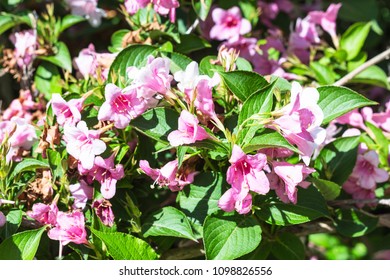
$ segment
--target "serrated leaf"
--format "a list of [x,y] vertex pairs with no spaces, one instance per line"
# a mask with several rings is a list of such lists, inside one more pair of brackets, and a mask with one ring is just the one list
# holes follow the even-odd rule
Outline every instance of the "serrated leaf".
[[154,54],[156,51],[156,47],[147,45],[131,45],[120,52],[114,60],[110,68],[108,78],[108,82],[114,83],[120,87],[125,86],[128,79],[126,71],[129,66],[134,66],[138,68],[146,65],[148,56]]
[[326,203],[324,199],[317,189],[313,187],[309,187],[308,189],[299,188],[298,193],[298,200],[297,204],[288,204],[280,202],[273,202],[260,204],[260,210],[256,211],[256,215],[267,223],[275,225],[284,226],[299,224],[315,220],[321,217],[329,217],[330,215],[328,211]]
[[350,89],[344,87],[328,86],[324,86],[317,89],[320,95],[318,103],[324,114],[323,124],[326,124],[340,116],[354,109],[366,106],[376,105],[377,103],[368,99],[365,97]]
[[204,236],[204,242],[206,258],[210,260],[230,260],[238,258],[253,251],[260,244],[262,231],[260,225],[254,217],[250,215],[241,215],[235,212],[229,213],[220,211],[209,216],[205,219],[203,232]]
[[46,227],[42,227],[42,228],[34,230],[30,230],[18,233],[13,235],[7,239],[3,241],[0,245],[0,260],[32,260],[37,252],[42,234],[45,231]]
[[354,209],[336,209],[336,218],[335,223],[337,231],[341,234],[345,236],[352,237],[357,237],[362,236],[369,233],[377,228],[378,218],[374,216],[366,214],[358,210]]
[[117,232],[112,233],[108,232],[102,232],[91,228],[91,232],[103,242],[104,242],[107,247],[108,253],[112,256],[114,260],[154,260],[159,257],[149,244],[141,239],[128,234]]
[[173,207],[169,206],[161,209],[157,211],[148,217],[143,224],[142,229],[143,234],[145,237],[152,236],[169,236],[181,238],[185,238],[197,241],[194,235],[189,221],[184,213]]
[[6,224],[1,228],[0,229],[0,236],[4,239],[8,238],[15,233],[18,229],[22,221],[23,212],[22,211],[17,209],[13,209],[7,214],[6,219]]
[[287,232],[280,232],[277,236],[272,244],[272,254],[280,260],[303,260],[305,257],[305,248],[299,237],[291,233]]
[[256,150],[264,148],[285,148],[290,150],[294,152],[300,153],[298,149],[293,146],[281,135],[277,132],[270,129],[265,129],[259,136],[255,136],[248,144],[243,147],[243,151],[246,153],[249,153]]
[[341,186],[333,182],[326,180],[314,178],[310,178],[309,181],[313,183],[316,188],[320,191],[320,193],[324,196],[325,200],[333,200],[337,198],[340,194],[341,190]]
[[179,115],[177,112],[167,108],[163,108],[155,108],[148,111],[143,114],[130,122],[130,125],[134,127],[139,131],[144,134],[153,139],[167,143],[167,136],[172,130],[177,130],[178,124]]
[[38,58],[42,60],[50,62],[68,71],[72,71],[72,63],[70,54],[68,48],[64,42],[59,42],[54,46],[56,47],[54,55],[46,56],[39,56]]
[[223,191],[223,186],[227,185],[225,178],[219,173],[211,172],[207,172],[196,175],[194,182],[191,185],[186,187],[179,193],[178,198],[179,205],[183,212],[191,221],[202,226],[206,216],[219,210],[218,203]]
[[268,82],[260,75],[254,72],[238,70],[237,71],[225,72],[219,72],[220,76],[221,76],[229,89],[237,98],[244,102],[254,93],[262,89],[267,86],[268,86]]
[[341,36],[340,43],[340,48],[347,52],[347,60],[350,60],[356,57],[362,48],[365,42],[371,28],[372,24],[371,22],[366,23],[358,22],[349,27],[345,33]]
[[48,168],[50,167],[48,163],[35,159],[29,158],[27,158],[17,164],[12,172],[10,176],[10,180],[11,179],[21,172],[32,171],[36,170],[38,168]]

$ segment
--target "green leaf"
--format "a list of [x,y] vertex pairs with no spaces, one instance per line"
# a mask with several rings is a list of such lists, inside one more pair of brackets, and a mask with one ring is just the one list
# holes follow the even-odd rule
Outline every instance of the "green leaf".
[[108,253],[112,256],[114,260],[155,260],[159,257],[149,244],[141,239],[135,237],[129,234],[122,233],[118,232],[111,233],[107,232],[102,232],[91,228],[91,232],[103,242],[106,244]]
[[261,210],[256,211],[256,215],[267,223],[275,225],[284,226],[299,224],[315,220],[322,217],[329,217],[330,215],[328,211],[326,203],[323,197],[315,187],[309,187],[308,189],[298,188],[298,199],[297,204],[288,204],[280,202],[263,203],[259,205]]
[[186,53],[184,54],[190,53],[194,51],[201,50],[205,48],[210,48],[211,44],[206,40],[196,35],[192,34],[184,34],[182,35],[181,36],[181,44],[178,45],[175,50],[180,53]]
[[375,65],[369,67],[362,72],[357,75],[352,79],[348,82],[351,83],[359,83],[370,84],[382,87],[387,89],[390,87],[386,73],[379,67]]
[[265,129],[259,136],[255,136],[248,144],[243,147],[243,151],[246,153],[249,153],[256,150],[264,148],[286,148],[290,150],[295,152],[300,153],[298,149],[293,146],[281,135],[277,132],[270,129]]
[[291,91],[291,83],[286,80],[286,79],[276,76],[272,75],[271,78],[270,83],[276,82],[275,86],[278,90],[282,92],[287,91]]
[[323,124],[327,124],[334,119],[354,109],[366,106],[376,105],[377,103],[368,99],[354,91],[344,87],[328,86],[322,86],[317,89],[320,95],[318,103],[319,107],[323,110],[324,116]]
[[15,176],[23,172],[30,171],[34,171],[39,168],[47,168],[51,167],[47,163],[36,159],[31,158],[27,158],[22,161],[18,163],[12,172],[10,176],[10,180],[11,179]]
[[[272,109],[273,103],[273,91],[275,83],[271,83],[263,89],[251,95],[244,103],[239,114],[238,125],[241,125],[245,121],[254,115],[261,114],[270,113]],[[265,118],[269,117],[266,114]]]
[[166,108],[158,107],[160,108],[155,108],[148,111],[143,114],[130,122],[130,124],[134,127],[140,132],[144,134],[153,139],[167,143],[167,136],[172,130],[177,130],[178,124],[179,115],[176,111]]
[[340,43],[340,48],[347,52],[347,60],[351,60],[357,56],[361,50],[366,40],[372,25],[371,21],[367,23],[359,22],[349,27],[345,33],[341,36]]
[[6,219],[6,224],[1,228],[0,229],[0,236],[4,239],[8,238],[15,233],[18,229],[22,221],[23,212],[22,211],[17,209],[13,209],[7,214]]
[[218,72],[223,79],[230,91],[237,97],[244,102],[254,93],[261,90],[268,85],[268,82],[260,75],[254,72],[238,70],[237,71],[225,72]]
[[378,218],[374,216],[366,214],[358,210],[351,208],[353,209],[336,209],[336,218],[335,223],[337,231],[341,234],[345,236],[352,237],[359,237],[369,233],[377,228]]
[[335,74],[332,69],[328,66],[323,65],[320,63],[315,61],[310,63],[310,69],[314,72],[316,80],[322,85],[326,85],[333,84],[335,81]]
[[128,80],[126,71],[128,67],[132,66],[139,67],[145,66],[147,62],[147,57],[155,53],[156,51],[156,47],[147,45],[132,45],[122,50],[117,56],[114,60],[110,68],[108,78],[108,82],[112,82],[121,87],[126,85]]
[[65,43],[59,41],[56,45],[55,54],[50,56],[39,56],[38,58],[42,60],[50,62],[68,71],[72,71],[72,63],[70,54],[68,48]]
[[209,12],[213,1],[212,0],[208,0],[200,1],[192,0],[192,5],[195,11],[199,18],[203,21],[205,21]]
[[250,62],[247,60],[241,57],[238,57],[236,61],[236,64],[237,70],[249,71],[253,71],[253,68]]
[[321,163],[322,166],[315,166],[321,170],[325,170],[325,177],[331,181],[336,183],[341,186],[348,178],[354,168],[357,156],[357,152],[358,146],[360,142],[360,137],[359,136],[355,137],[346,137],[338,139],[331,143],[327,145],[322,149],[318,158],[316,161]]
[[215,56],[206,56],[200,61],[199,66],[199,70],[201,74],[204,74],[209,76],[210,77],[214,77],[212,76],[216,73],[214,72],[223,72],[224,70],[222,66],[220,65],[214,64],[213,62],[217,61],[217,57]]
[[76,15],[65,15],[61,22],[61,28],[60,26],[59,34],[57,34],[57,36],[64,31],[74,25],[78,23],[82,22],[86,20],[84,17]]
[[373,124],[369,122],[365,122],[366,125],[368,129],[368,132],[378,146],[379,155],[380,161],[382,165],[388,166],[389,148],[390,141],[386,137],[381,129],[377,127]]
[[260,225],[254,217],[250,215],[241,215],[235,212],[228,213],[220,211],[207,217],[204,223],[204,242],[206,258],[210,260],[230,260],[238,258],[253,251],[260,244],[262,231]]
[[318,189],[325,199],[326,200],[333,200],[337,198],[340,194],[341,190],[341,186],[333,182],[321,179],[313,178],[311,178],[307,180],[311,182],[312,182],[314,186]]
[[131,31],[127,29],[120,29],[113,33],[113,34],[111,37],[111,46],[109,47],[109,51],[114,53],[123,50],[123,37]]
[[60,74],[57,67],[52,64],[47,62],[43,62],[37,69],[34,79],[35,84],[38,90],[44,94],[46,99],[50,101],[52,93],[62,93],[61,78]]
[[378,2],[375,0],[342,0],[342,6],[339,12],[339,17],[344,20],[352,22],[361,21],[369,21],[377,18],[379,10],[378,6]]
[[272,253],[277,259],[282,260],[301,260],[305,259],[305,248],[299,237],[291,233],[287,232],[280,232],[277,236],[272,244]]
[[169,236],[181,238],[185,238],[197,241],[194,235],[189,221],[184,213],[173,207],[169,206],[161,209],[157,211],[147,218],[143,224],[142,229],[143,234],[145,237],[152,236]]
[[0,35],[9,29],[17,25],[24,23],[30,26],[31,26],[31,21],[28,15],[29,14],[19,15],[21,16],[18,15],[2,13],[0,16]]
[[221,173],[211,172],[205,172],[197,175],[194,182],[189,186],[185,187],[178,195],[178,200],[180,207],[183,212],[190,220],[198,225],[203,225],[206,216],[219,210],[218,202],[223,193],[223,189],[227,184],[225,178]]
[[240,0],[239,3],[239,5],[244,17],[250,21],[253,26],[256,26],[257,22],[258,24],[259,16],[259,9],[256,1]]
[[170,59],[170,70],[173,74],[174,73],[178,71],[184,71],[186,68],[192,61],[190,58],[184,55],[178,53],[170,52],[164,52],[160,51],[160,53],[162,57],[166,57]]
[[0,245],[0,260],[32,260],[36,254],[40,241],[43,232],[45,231],[46,227],[42,227],[42,228],[34,230],[30,230],[18,233],[13,235],[7,239],[3,241]]

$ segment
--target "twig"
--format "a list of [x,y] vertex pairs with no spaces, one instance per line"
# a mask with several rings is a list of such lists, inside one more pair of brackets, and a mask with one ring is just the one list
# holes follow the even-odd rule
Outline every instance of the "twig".
[[348,74],[336,82],[335,81],[334,86],[341,86],[347,83],[357,75],[368,68],[369,67],[378,63],[383,60],[386,60],[390,58],[390,48],[385,51],[379,54],[366,62],[358,67]]
[[186,32],[187,35],[191,33],[192,33],[193,30],[197,27],[199,23],[199,19],[196,19],[194,22],[189,28]]

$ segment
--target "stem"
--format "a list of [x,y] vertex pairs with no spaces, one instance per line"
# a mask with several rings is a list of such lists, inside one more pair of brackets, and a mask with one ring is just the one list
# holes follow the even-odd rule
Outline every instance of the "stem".
[[60,239],[59,244],[59,252],[58,259],[61,260],[62,258],[62,253],[63,249],[62,242]]
[[378,63],[383,60],[387,60],[390,59],[390,48],[385,51],[379,54],[358,67],[348,74],[336,82],[335,81],[334,86],[342,86],[347,83],[357,75],[371,66],[372,66]]
[[199,19],[197,18],[194,22],[189,28],[186,32],[187,35],[191,33],[192,33],[193,30],[197,27],[199,23]]

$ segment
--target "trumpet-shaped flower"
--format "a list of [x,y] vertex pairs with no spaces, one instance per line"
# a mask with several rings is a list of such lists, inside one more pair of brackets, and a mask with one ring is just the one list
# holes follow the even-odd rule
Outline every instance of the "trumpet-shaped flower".
[[32,64],[33,60],[36,56],[35,51],[37,47],[37,43],[36,32],[33,30],[24,30],[26,31],[17,32],[11,35],[10,40],[14,43],[15,47],[14,55],[18,66],[23,69],[24,66],[28,66]]
[[320,11],[311,11],[308,15],[308,20],[316,24],[321,25],[322,28],[327,32],[328,32],[331,37],[335,37],[336,35],[336,21],[339,9],[340,9],[342,4],[338,2],[338,4],[330,4],[326,12]]
[[168,140],[171,146],[178,146],[186,144],[191,144],[205,139],[210,138],[205,129],[199,125],[199,120],[193,115],[187,111],[183,110],[180,115],[179,120],[178,126],[178,130],[172,131],[168,136]]
[[111,227],[114,225],[114,218],[115,218],[111,207],[111,203],[107,200],[103,199],[97,199],[99,200],[95,200],[92,204],[92,208],[94,208],[96,214],[104,225]]
[[74,200],[73,208],[77,209],[78,208],[84,209],[88,200],[88,199],[92,199],[93,195],[93,188],[88,185],[84,180],[80,180],[80,182],[75,184],[69,185],[69,189]]
[[212,12],[212,18],[215,24],[210,31],[210,36],[212,39],[216,39],[221,41],[229,39],[233,37],[238,37],[238,35],[243,35],[251,31],[251,26],[250,22],[246,19],[242,17],[239,7],[233,7],[228,10],[224,10],[220,8],[215,8]]
[[67,4],[70,6],[72,14],[85,17],[93,27],[98,27],[101,23],[101,18],[105,16],[105,11],[97,7],[98,1],[99,0],[66,0]]
[[96,155],[99,155],[105,151],[106,145],[103,141],[99,139],[100,133],[99,131],[89,130],[85,122],[81,120],[75,127],[67,125],[64,126],[64,139],[67,144],[66,147],[67,152],[80,162],[83,168],[88,169],[92,169],[94,161]]
[[41,203],[35,203],[33,206],[31,211],[27,211],[27,215],[40,223],[44,225],[50,225],[55,226],[57,222],[58,206],[54,203],[48,205]]
[[78,244],[87,244],[88,242],[86,238],[87,234],[85,228],[85,221],[83,213],[77,211],[72,213],[65,213],[60,211],[57,215],[56,223],[55,227],[49,230],[48,235],[50,239],[55,240],[59,240],[62,245],[66,245],[71,242]]
[[51,104],[53,111],[57,118],[57,122],[61,125],[67,124],[71,126],[75,126],[77,122],[81,121],[81,116],[80,112],[82,109],[82,105],[84,100],[82,98],[78,99],[72,99],[68,102],[63,99],[60,94],[52,94]]

